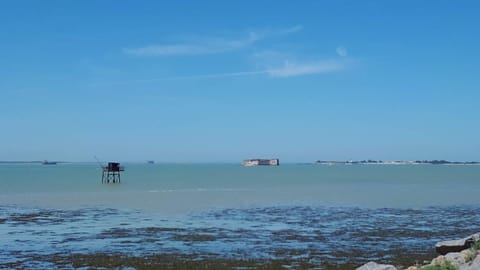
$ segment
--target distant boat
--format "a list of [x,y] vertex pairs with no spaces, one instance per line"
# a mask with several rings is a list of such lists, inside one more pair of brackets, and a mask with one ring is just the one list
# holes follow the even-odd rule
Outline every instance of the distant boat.
[[152,164],[156,163],[152,160],[147,161],[148,164]]
[[58,163],[54,161],[49,161],[45,160],[42,162],[42,165],[55,165]]

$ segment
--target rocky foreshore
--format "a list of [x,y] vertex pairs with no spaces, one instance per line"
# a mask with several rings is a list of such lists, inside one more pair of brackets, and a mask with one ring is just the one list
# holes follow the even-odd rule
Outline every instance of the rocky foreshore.
[[357,268],[356,270],[480,270],[480,232],[461,239],[445,241],[440,242],[435,245],[435,249],[440,255],[431,261],[424,264],[416,264],[406,268],[393,266],[388,264],[381,264],[374,262],[369,262]]

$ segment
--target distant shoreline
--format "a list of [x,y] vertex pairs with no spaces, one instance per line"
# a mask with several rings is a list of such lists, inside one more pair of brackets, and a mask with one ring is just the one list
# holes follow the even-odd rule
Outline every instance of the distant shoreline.
[[[480,165],[480,162],[476,161],[465,161],[467,162],[459,161],[433,160],[429,161],[428,160],[422,161],[376,161],[374,160],[348,161],[322,160],[318,160],[314,162],[285,162],[282,164],[299,165]],[[235,162],[166,162],[158,162],[157,164],[177,164],[175,165],[184,164],[231,164],[229,165],[238,164]],[[0,161],[0,164],[44,164],[45,161],[10,161]],[[57,164],[87,164],[97,164],[96,162],[88,161],[48,161]],[[146,162],[138,161],[125,161],[121,163],[134,164],[147,164]]]
[[[0,161],[0,164],[42,164],[46,162],[47,161]],[[72,162],[60,161],[49,161],[47,162],[56,163],[70,163]]]
[[4,163],[19,164],[29,164],[42,163],[42,161],[0,161],[0,163]]
[[428,160],[406,161],[390,161],[372,160],[350,161],[325,161],[319,160],[315,162],[315,164],[326,165],[480,165],[480,162],[474,161],[466,161],[468,162],[460,161],[435,160]]

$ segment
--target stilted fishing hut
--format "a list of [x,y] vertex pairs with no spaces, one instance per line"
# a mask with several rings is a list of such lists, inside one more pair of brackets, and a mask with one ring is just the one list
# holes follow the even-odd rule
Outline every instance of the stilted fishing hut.
[[120,183],[121,180],[120,175],[120,171],[124,171],[124,167],[119,165],[121,164],[120,163],[114,162],[109,162],[106,166],[102,166],[102,183]]

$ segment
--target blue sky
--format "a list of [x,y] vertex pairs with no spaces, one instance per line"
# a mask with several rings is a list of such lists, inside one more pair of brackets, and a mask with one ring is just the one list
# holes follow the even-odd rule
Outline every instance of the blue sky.
[[0,160],[53,160],[92,161],[95,154],[104,160],[178,162],[238,162],[245,158],[276,157],[289,162],[313,161],[319,159],[427,159],[480,160],[480,136],[479,47],[480,5],[477,1],[351,1],[161,1],[0,1]]

